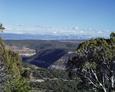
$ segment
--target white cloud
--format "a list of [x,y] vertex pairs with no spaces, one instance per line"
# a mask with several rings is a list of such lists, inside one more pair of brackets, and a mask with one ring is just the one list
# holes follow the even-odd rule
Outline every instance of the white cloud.
[[100,34],[103,34],[103,31],[99,31],[96,33]]
[[80,29],[80,33],[83,34],[86,32],[82,30],[81,31]]
[[77,26],[73,27],[73,30],[79,30],[79,28],[80,27]]
[[64,28],[56,28],[47,26],[35,25],[31,25],[27,26],[25,25],[21,25],[15,24],[17,25],[10,25],[6,26],[5,34],[6,33],[16,33],[21,34],[25,33],[34,34],[46,34],[61,35],[78,35],[76,36],[83,35],[88,35],[92,37],[96,37],[109,35],[110,33],[110,31],[107,31],[103,29],[103,30],[96,29],[92,28],[91,27],[82,29],[77,26],[69,28],[68,27]]

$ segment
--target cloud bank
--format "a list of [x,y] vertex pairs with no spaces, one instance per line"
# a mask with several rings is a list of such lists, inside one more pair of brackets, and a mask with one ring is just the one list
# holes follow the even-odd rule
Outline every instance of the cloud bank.
[[74,35],[74,36],[77,35],[75,36],[83,35],[87,35],[91,37],[109,37],[109,35],[112,31],[111,30],[103,29],[86,28],[80,28],[77,26],[76,26],[69,28],[68,27],[62,28],[56,28],[48,26],[34,25],[28,25],[30,26],[22,25],[7,25],[6,28],[5,33],[9,33],[24,34],[35,34],[33,35],[40,34],[45,34],[49,35],[47,34],[54,35],[60,35],[64,36],[62,35],[68,35],[66,36],[71,35],[69,36]]

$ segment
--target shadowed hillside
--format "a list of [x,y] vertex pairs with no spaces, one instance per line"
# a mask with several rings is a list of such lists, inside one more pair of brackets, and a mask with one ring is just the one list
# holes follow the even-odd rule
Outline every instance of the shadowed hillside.
[[44,50],[33,56],[28,58],[23,58],[23,61],[28,63],[36,65],[42,67],[47,68],[51,65],[56,61],[66,54],[67,54],[67,51],[63,49],[46,49],[48,50]]

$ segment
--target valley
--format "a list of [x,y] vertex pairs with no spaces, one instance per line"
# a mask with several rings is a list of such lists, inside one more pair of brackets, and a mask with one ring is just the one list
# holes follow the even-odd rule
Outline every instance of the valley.
[[62,41],[42,40],[7,40],[5,41],[7,45],[6,48],[8,48],[13,51],[17,53],[22,57],[22,61],[26,63],[32,64],[37,66],[40,67],[51,69],[60,69],[65,70],[66,64],[68,60],[68,57],[72,55],[73,54],[75,49],[76,49],[80,42],[83,42],[83,40],[79,40],[71,41],[67,40],[63,41],[62,39]]
[[[20,72],[21,77],[22,77],[26,80],[29,85],[30,89],[31,87],[31,92],[39,92],[37,91],[44,92],[71,92],[83,92],[87,90],[86,92],[92,92],[96,91],[92,88],[95,87],[89,82],[95,80],[94,82],[98,81],[98,82],[102,82],[95,79],[95,76],[97,76],[97,71],[101,74],[105,71],[105,74],[111,74],[110,71],[106,70],[109,68],[110,70],[114,71],[114,67],[113,69],[115,57],[114,55],[115,51],[114,46],[115,46],[114,41],[115,43],[114,37],[114,33],[110,33],[110,39],[98,38],[94,39],[77,41],[78,40],[72,41],[74,40],[68,41],[69,40],[64,41],[40,40],[6,40],[5,43],[5,49],[17,55],[18,54],[22,69]],[[103,69],[101,71],[96,70],[99,66],[99,69]],[[100,89],[95,89],[98,90],[103,90],[100,85]],[[108,68],[106,68],[107,65],[109,65]],[[104,76],[104,75],[99,76],[101,77],[100,78]],[[109,81],[105,78],[105,81]],[[20,64],[16,64],[17,66]],[[95,85],[99,85],[101,84],[97,84]],[[84,87],[83,89],[80,87]],[[111,75],[106,75],[108,76],[110,76]],[[108,62],[107,63],[107,64],[104,63]],[[85,81],[86,83],[83,82]]]
[[[51,91],[56,90],[54,91],[58,92],[61,87],[63,91],[64,90],[67,90],[71,88],[69,87],[68,87],[63,88],[58,85],[64,85],[62,84],[65,83],[67,87],[70,84],[70,81],[72,86],[74,82],[74,80],[70,80],[68,76],[68,72],[66,72],[66,67],[68,60],[71,57],[69,56],[73,56],[74,50],[76,49],[80,42],[84,42],[81,40],[82,41],[77,40],[79,41],[53,41],[49,40],[45,41],[39,40],[6,40],[5,43],[7,44],[6,48],[11,50],[19,54],[19,55],[22,59],[24,70],[25,71],[22,76],[23,76],[28,79],[28,83],[29,81],[31,88],[32,86],[32,92],[38,92],[38,90],[42,92]],[[51,88],[50,90],[50,86],[52,86]],[[59,86],[56,88],[54,87]],[[52,84],[56,83],[55,84],[55,85]],[[26,52],[26,56],[25,54]],[[59,81],[59,84],[58,83]]]
[[115,0],[0,0],[0,92],[115,92]]

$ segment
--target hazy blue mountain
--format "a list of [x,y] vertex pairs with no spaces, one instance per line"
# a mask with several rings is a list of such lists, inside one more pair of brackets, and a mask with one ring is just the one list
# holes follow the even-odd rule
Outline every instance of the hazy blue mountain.
[[29,39],[34,40],[70,40],[83,39],[88,39],[92,37],[88,35],[56,35],[42,34],[21,34],[7,33],[0,33],[0,37],[1,37],[6,40],[31,40]]

